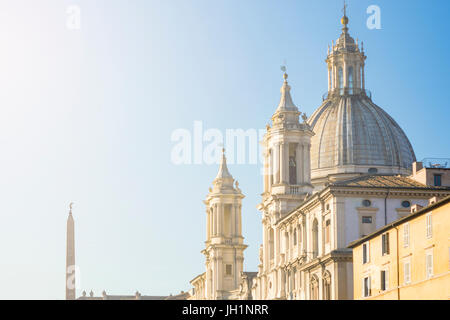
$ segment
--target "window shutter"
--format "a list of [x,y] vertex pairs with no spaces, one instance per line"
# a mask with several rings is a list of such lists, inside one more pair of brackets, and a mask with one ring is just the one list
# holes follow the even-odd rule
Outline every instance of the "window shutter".
[[365,244],[363,244],[363,264],[367,262],[367,245]]
[[410,262],[405,262],[404,265],[404,281],[405,283],[409,283],[410,281]]
[[409,237],[410,231],[410,227],[409,223],[406,223],[404,226],[404,236],[403,234],[404,247],[408,247],[409,245],[409,241],[410,235]]
[[432,236],[432,217],[431,213],[426,216],[426,230],[427,238],[433,237]]
[[386,233],[386,254],[389,254],[389,233],[390,232]]
[[386,290],[385,285],[385,280],[386,282],[385,276],[385,272],[384,270],[382,271],[381,272],[380,286],[382,291]]
[[366,278],[363,278],[362,285],[362,297],[365,297],[365,292]]
[[426,262],[427,274],[427,278],[430,278],[433,274],[433,255],[430,253],[429,252],[426,256]]
[[384,287],[385,285],[385,289],[386,291],[389,287],[389,270],[387,270],[389,269],[385,270],[385,282]]

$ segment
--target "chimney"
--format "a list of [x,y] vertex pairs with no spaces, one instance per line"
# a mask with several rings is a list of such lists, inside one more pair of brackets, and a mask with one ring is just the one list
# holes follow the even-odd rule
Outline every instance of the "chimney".
[[423,163],[421,162],[413,162],[412,166],[413,176],[415,176],[417,172],[418,171],[422,169],[423,167]]
[[438,197],[434,196],[435,197],[430,198],[428,204],[429,205],[431,205],[435,203],[439,200]]
[[424,207],[418,204],[415,204],[411,206],[411,213],[414,213],[418,211]]

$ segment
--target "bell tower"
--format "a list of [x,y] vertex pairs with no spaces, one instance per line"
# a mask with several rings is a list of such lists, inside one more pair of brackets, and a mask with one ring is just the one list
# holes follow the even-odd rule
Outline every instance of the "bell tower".
[[[296,207],[304,198],[307,194],[312,192],[313,187],[310,182],[310,141],[314,133],[306,122],[307,118],[306,115],[300,112],[293,102],[290,92],[291,88],[287,80],[288,76],[285,72],[283,76],[284,81],[280,91],[281,96],[279,105],[272,117],[272,127],[267,124],[267,131],[263,138],[262,144],[264,148],[264,191],[263,195],[262,208],[266,208],[273,207],[273,213],[279,218],[284,214]],[[300,123],[299,118],[300,114],[304,123]]]
[[[281,232],[276,225],[277,221],[298,206],[313,190],[310,180],[310,154],[311,138],[314,134],[307,122],[307,117],[299,111],[293,102],[290,92],[291,88],[288,83],[288,75],[284,73],[284,80],[281,90],[281,96],[279,105],[272,117],[272,127],[267,124],[267,131],[263,138],[262,144],[264,149],[264,191],[262,195],[262,201],[257,208],[262,212],[263,236],[263,248],[260,255],[262,262],[259,268],[259,276],[265,277],[268,287],[263,290],[270,293],[264,298],[276,299],[284,297],[283,283],[279,281],[282,277],[283,270],[280,266],[284,263],[281,253]],[[298,120],[301,114],[303,123]]]
[[229,172],[227,167],[225,154],[223,149],[222,158],[218,173],[213,182],[213,187],[209,189],[209,194],[204,202],[206,206],[206,240],[205,244],[206,248],[202,252],[206,258],[206,299],[227,299],[231,291],[238,288],[241,275],[243,270],[244,252],[247,246],[243,242],[241,216],[241,203],[244,196],[239,188],[239,184],[234,179]]

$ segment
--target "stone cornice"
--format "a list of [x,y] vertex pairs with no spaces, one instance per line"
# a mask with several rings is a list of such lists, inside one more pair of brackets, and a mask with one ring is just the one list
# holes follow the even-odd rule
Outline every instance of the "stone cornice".
[[412,196],[415,197],[421,197],[427,199],[433,196],[444,197],[450,194],[450,188],[446,189],[420,188],[402,188],[380,187],[365,187],[333,186],[333,185],[325,188],[309,197],[299,206],[285,215],[280,220],[276,221],[276,225],[284,226],[285,224],[292,223],[296,218],[296,216],[306,213],[317,206],[317,200],[321,201],[321,200],[325,201],[334,196],[373,196],[386,197],[387,194],[391,198],[399,197],[399,198]]

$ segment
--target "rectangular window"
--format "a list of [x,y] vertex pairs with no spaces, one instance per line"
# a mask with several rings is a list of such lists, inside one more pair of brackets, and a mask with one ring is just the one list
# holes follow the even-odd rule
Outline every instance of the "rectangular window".
[[427,254],[426,252],[426,278],[428,279],[432,277],[433,275],[433,254],[432,252],[428,252]]
[[370,216],[363,216],[362,219],[362,223],[365,224],[371,224],[372,222],[372,217]]
[[330,220],[326,220],[325,233],[325,243],[329,243],[330,241]]
[[411,281],[411,265],[410,261],[405,261],[404,264],[404,284],[409,284]]
[[363,297],[369,297],[371,295],[370,280],[370,275],[369,277],[365,277],[363,280]]
[[442,176],[439,174],[434,174],[434,186],[441,186],[442,184]]
[[227,276],[231,276],[232,274],[232,265],[230,264],[226,264],[226,274]]
[[369,242],[365,243],[364,242],[362,249],[363,247],[363,264],[368,263],[370,259],[369,252]]
[[426,217],[426,234],[427,238],[431,238],[432,236],[432,216],[430,212]]
[[409,223],[405,223],[407,224],[404,224],[403,235],[403,241],[404,247],[408,247],[409,246],[410,232],[410,227]]
[[382,235],[382,255],[388,255],[389,253],[389,233],[386,233]]
[[389,274],[388,270],[382,270],[381,272],[380,287],[382,291],[384,291],[388,289],[389,279]]

